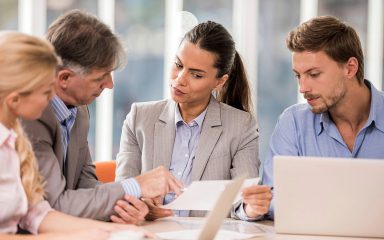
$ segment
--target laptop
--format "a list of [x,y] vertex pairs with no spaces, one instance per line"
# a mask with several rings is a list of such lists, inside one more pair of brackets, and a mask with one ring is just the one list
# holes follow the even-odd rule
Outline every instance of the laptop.
[[275,228],[276,233],[293,234],[324,235],[358,237],[384,237],[384,160],[310,157],[274,156],[274,182]]
[[[208,213],[206,218],[205,218],[203,227],[201,229],[185,230],[176,231],[172,232],[168,232],[158,233],[157,236],[161,239],[187,239],[210,240],[214,239],[217,234],[224,220],[228,215],[229,211],[231,210],[232,204],[243,183],[245,179],[245,176],[240,176],[226,184],[217,201],[213,209]],[[255,235],[247,234],[230,231],[220,230],[219,235],[225,235],[226,239],[230,239],[228,237],[231,239],[246,239]],[[224,239],[222,237],[216,236],[220,239]]]

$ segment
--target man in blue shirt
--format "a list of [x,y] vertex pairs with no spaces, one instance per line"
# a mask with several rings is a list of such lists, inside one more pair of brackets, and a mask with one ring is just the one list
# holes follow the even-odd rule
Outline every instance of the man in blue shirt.
[[[363,158],[384,158],[384,148],[381,143],[384,143],[384,97],[383,92],[378,91],[369,81],[364,79],[364,65],[363,54],[359,38],[354,29],[333,17],[317,17],[301,24],[288,35],[286,42],[287,46],[292,53],[292,67],[299,85],[299,90],[307,101],[307,103],[293,105],[285,110],[280,117],[271,138],[270,149],[264,164],[263,184],[273,186],[273,156],[278,155],[334,157]],[[274,211],[274,205],[272,200],[269,215],[273,219]]]

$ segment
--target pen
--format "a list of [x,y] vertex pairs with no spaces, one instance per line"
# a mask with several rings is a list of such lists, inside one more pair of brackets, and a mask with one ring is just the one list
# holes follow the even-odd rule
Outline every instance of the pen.
[[[182,188],[179,189],[182,194],[184,192],[188,189],[186,187]],[[170,192],[167,194],[178,195],[174,192]]]

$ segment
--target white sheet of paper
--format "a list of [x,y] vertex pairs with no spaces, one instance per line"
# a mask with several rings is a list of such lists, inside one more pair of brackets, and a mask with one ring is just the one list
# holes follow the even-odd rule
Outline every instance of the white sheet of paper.
[[[167,239],[188,240],[193,240],[198,238],[200,231],[200,230],[195,229],[197,230],[186,230],[167,232],[159,233],[155,234],[161,239]],[[248,239],[260,235],[258,234],[248,234],[225,230],[219,230],[217,234],[214,239],[217,240],[224,240],[243,239]]]
[[[231,180],[218,180],[216,181],[195,181],[190,184],[183,193],[172,202],[166,205],[162,206],[162,208],[177,210],[212,210],[220,194],[224,189],[226,184],[228,184]],[[243,184],[242,188],[257,184],[260,178],[253,178],[251,179],[246,179]],[[235,199],[234,203],[241,199],[240,192]]]
[[[241,189],[245,188],[245,187],[249,187],[253,185],[258,185],[259,179],[261,178],[249,178],[251,179],[246,179],[242,185]],[[235,203],[241,200],[241,190],[240,191],[236,197],[233,203]]]

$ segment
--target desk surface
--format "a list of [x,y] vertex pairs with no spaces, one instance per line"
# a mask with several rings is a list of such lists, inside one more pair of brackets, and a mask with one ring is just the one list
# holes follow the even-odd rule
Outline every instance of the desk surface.
[[[230,219],[226,219],[222,225],[221,229],[235,231],[243,233],[253,234],[257,234],[258,236],[251,239],[264,240],[304,240],[308,239],[309,235],[295,235],[277,234],[274,232],[273,221],[264,221],[253,223]],[[150,222],[145,222],[143,225],[144,228],[154,233],[166,232],[171,231],[182,230],[197,229],[202,227],[204,218],[195,218],[191,217],[187,218],[177,217],[169,217]],[[377,240],[380,238],[360,238],[342,237],[320,236],[310,236],[310,240],[364,240],[373,239]]]

